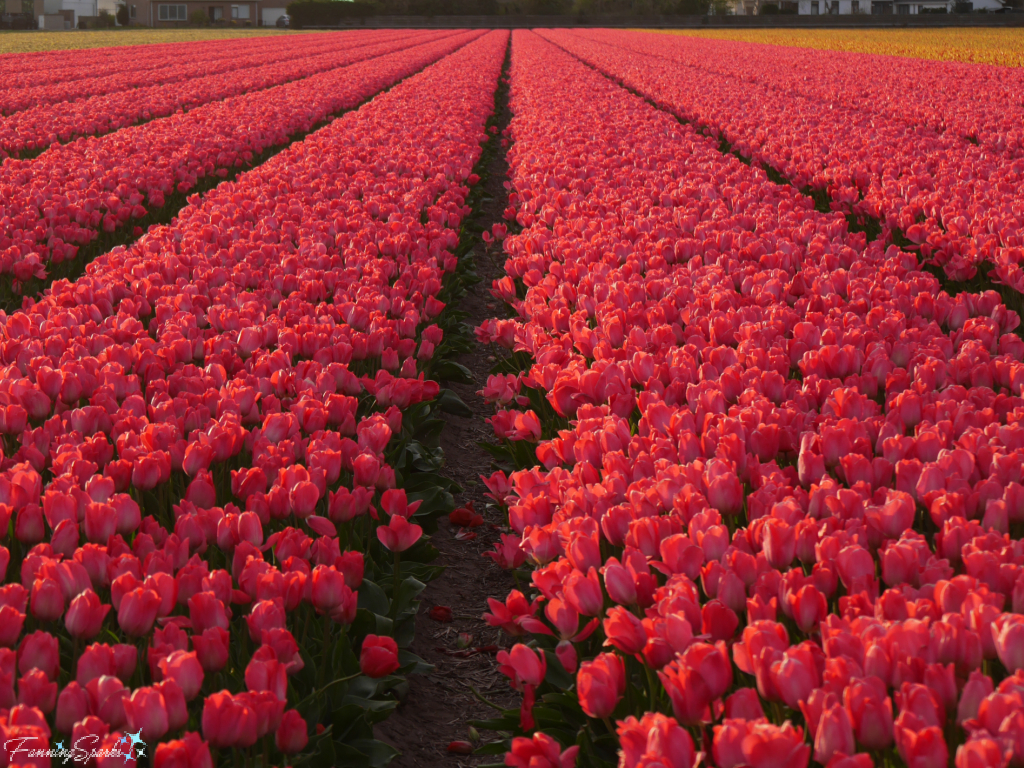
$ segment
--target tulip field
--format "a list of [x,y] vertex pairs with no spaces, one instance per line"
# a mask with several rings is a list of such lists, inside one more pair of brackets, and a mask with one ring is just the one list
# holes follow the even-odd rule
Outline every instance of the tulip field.
[[[1024,273],[1024,69],[619,30],[450,30],[361,30],[193,43],[17,55],[0,101],[0,766],[383,768],[400,753],[375,731],[398,707],[416,707],[409,680],[432,669],[419,655],[427,586],[442,575],[431,536],[445,525],[468,543],[487,521],[499,540],[473,567],[508,571],[517,588],[491,596],[481,623],[504,632],[490,671],[516,694],[511,710],[473,691],[493,716],[463,723],[468,740],[438,745],[438,761],[517,768],[1009,768],[1024,765]],[[463,450],[488,453],[487,510],[475,510],[446,470],[467,458],[440,450],[451,417],[475,414],[451,387],[474,381],[458,358],[474,350],[493,367],[476,384],[491,440]],[[477,285],[493,304],[469,322],[460,301]],[[484,188],[502,190],[493,221],[483,222]],[[499,276],[482,284],[476,267],[487,262]],[[451,622],[451,607],[436,605],[431,620]]]

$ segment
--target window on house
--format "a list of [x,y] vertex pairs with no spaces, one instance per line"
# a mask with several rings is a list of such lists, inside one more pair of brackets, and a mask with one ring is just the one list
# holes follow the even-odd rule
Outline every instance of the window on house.
[[897,13],[900,15],[910,15],[910,4],[899,4],[897,7]]
[[860,13],[860,5],[859,0],[852,0],[851,5],[851,13],[856,14]]
[[811,15],[819,15],[819,2],[816,0],[811,1]]
[[129,8],[129,15],[130,19],[137,19],[137,6],[132,4]]
[[172,5],[164,4],[158,5],[158,20],[163,21],[187,21],[187,6],[183,4],[176,4]]
[[231,18],[238,20],[248,20],[250,17],[250,7],[247,5],[233,5],[231,8]]

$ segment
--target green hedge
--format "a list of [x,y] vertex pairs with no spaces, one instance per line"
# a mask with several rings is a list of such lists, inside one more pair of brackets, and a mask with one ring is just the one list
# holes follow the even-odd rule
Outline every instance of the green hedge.
[[358,0],[354,2],[319,2],[311,0],[301,0],[288,4],[287,11],[293,28],[300,28],[310,26],[334,26],[347,19],[360,18],[376,15],[379,11],[375,4]]

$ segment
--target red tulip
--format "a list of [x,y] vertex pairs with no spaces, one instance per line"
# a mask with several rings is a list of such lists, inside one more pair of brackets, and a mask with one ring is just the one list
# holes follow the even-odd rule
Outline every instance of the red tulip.
[[31,599],[31,609],[33,616],[41,621],[52,621],[60,618],[64,611],[64,597],[59,585],[55,580],[43,578],[35,581],[32,586]]
[[191,768],[212,768],[213,764],[208,744],[202,740],[198,734],[187,731],[181,739],[161,743],[156,746],[153,759],[153,768],[177,768],[182,765]]
[[636,768],[647,765],[661,765],[667,768],[692,768],[695,760],[694,744],[689,733],[672,719],[657,713],[644,715],[640,721],[632,716],[621,722],[617,730],[621,744],[623,768]]
[[1001,614],[997,620],[991,625],[991,631],[995,644],[995,648],[1001,662],[1011,673],[1024,668],[1024,616],[1017,614]]
[[81,640],[89,640],[99,634],[104,620],[112,606],[101,602],[98,596],[91,589],[87,589],[73,599],[65,616],[65,626],[72,637]]
[[243,700],[233,696],[227,690],[207,696],[204,703],[202,718],[203,737],[214,748],[228,747],[247,748],[256,742],[257,736],[257,717],[255,711]]
[[50,682],[45,673],[38,669],[32,669],[18,680],[18,703],[30,707],[35,707],[46,714],[52,712],[57,702],[58,687],[56,682]]
[[187,602],[189,609],[189,614],[192,625],[193,633],[202,633],[209,628],[218,627],[225,630],[229,629],[229,619],[224,605],[213,592],[203,591],[195,594],[188,598]]
[[792,709],[798,709],[800,701],[806,700],[812,691],[820,685],[820,677],[813,658],[804,646],[794,646],[783,653],[781,658],[770,665],[770,675],[772,684],[783,701]]
[[8,605],[2,605],[0,608],[0,647],[5,647],[9,648],[14,646],[21,634],[25,618],[25,613],[14,608]]
[[975,669],[961,691],[956,717],[958,723],[962,724],[966,721],[977,718],[980,704],[994,689],[992,678]]
[[360,668],[363,674],[373,678],[380,678],[391,674],[399,668],[398,647],[391,637],[368,634],[363,641],[360,656]]
[[174,731],[184,727],[189,718],[186,701],[181,688],[175,680],[168,679],[154,685],[153,688],[159,692],[163,698],[168,718],[169,730]]
[[884,693],[885,687],[877,678],[868,678],[864,680],[853,680],[844,692],[844,704],[850,716],[858,744],[868,749],[883,749],[892,743],[893,733],[892,702]]
[[902,713],[896,724],[895,730],[896,742],[901,756],[909,768],[925,768],[929,766],[948,764],[948,749],[941,728],[934,726],[924,726],[919,722],[914,722],[913,726],[903,726],[904,718]]
[[126,722],[126,717],[124,700],[128,698],[130,691],[115,677],[104,675],[89,681],[86,685],[86,689],[89,694],[92,711],[112,728],[121,728]]
[[435,621],[445,623],[453,621],[454,618],[452,610],[449,606],[436,605],[431,607],[429,611],[430,618]]
[[702,607],[702,631],[713,642],[729,640],[734,636],[739,624],[739,619],[733,611],[718,600],[711,600]]
[[275,659],[259,660],[254,657],[249,662],[245,671],[245,678],[246,688],[250,691],[270,691],[281,701],[287,701],[287,688],[288,684],[285,666]]
[[275,743],[279,751],[285,754],[296,754],[304,750],[308,742],[308,728],[306,722],[296,710],[292,709],[285,712],[275,736]]
[[1008,764],[1011,751],[1005,748],[996,740],[983,735],[973,736],[965,743],[958,747],[955,758],[955,768],[991,768],[995,766],[1002,768]]
[[161,598],[155,591],[139,587],[133,590],[122,598],[118,611],[118,623],[124,632],[131,637],[140,637],[146,634],[151,630],[161,604]]
[[197,659],[206,673],[216,673],[226,666],[229,656],[229,635],[227,631],[219,627],[211,627],[198,634],[192,634],[192,641]]
[[59,646],[56,638],[43,631],[37,631],[24,637],[18,647],[18,671],[25,674],[34,668],[41,670],[50,680],[56,679],[59,666]]
[[754,720],[764,718],[765,716],[761,702],[755,690],[751,688],[741,688],[725,699],[725,718],[730,719],[737,719]]
[[788,721],[780,727],[769,723],[756,722],[751,725],[741,747],[745,762],[752,768],[784,768],[791,766],[798,768],[806,768],[810,757],[811,748],[804,743],[802,728],[794,728]]
[[647,634],[641,621],[634,614],[624,607],[618,605],[607,612],[607,617],[603,622],[604,631],[607,638],[606,644],[612,645],[627,654],[632,655],[639,653],[643,650],[647,642]]
[[387,526],[379,526],[376,532],[379,540],[387,549],[393,552],[403,552],[415,544],[421,537],[423,532],[420,526],[410,523],[403,517],[395,515],[390,518]]
[[592,617],[599,616],[602,610],[604,599],[596,569],[591,568],[586,575],[577,570],[572,571],[567,577],[564,583],[566,601],[581,615]]
[[75,724],[90,714],[90,701],[87,691],[76,682],[71,680],[60,692],[56,705],[55,726],[57,731],[66,734],[71,734]]
[[317,612],[321,614],[333,614],[342,609],[345,604],[351,601],[353,594],[346,584],[344,574],[340,572],[333,566],[327,566],[319,565],[312,571],[312,603]]
[[135,690],[130,697],[124,699],[124,708],[128,723],[127,727],[133,732],[142,731],[142,736],[147,740],[159,741],[169,730],[167,710],[162,695],[154,688],[141,687]]
[[511,768],[574,768],[579,747],[574,745],[562,751],[558,742],[546,734],[538,732],[531,738],[517,737],[513,738],[510,751],[506,753],[505,764]]
[[188,652],[181,650],[177,650],[160,660],[158,665],[164,679],[174,680],[181,688],[186,701],[190,701],[196,697],[200,691],[204,678],[204,671],[196,652]]
[[837,754],[853,755],[855,751],[855,744],[852,723],[848,713],[841,705],[835,704],[824,710],[817,726],[814,738],[814,761],[825,765]]
[[582,662],[576,676],[578,697],[583,710],[589,717],[602,718],[610,716],[625,691],[625,669],[621,658],[614,653],[602,653],[592,661]]

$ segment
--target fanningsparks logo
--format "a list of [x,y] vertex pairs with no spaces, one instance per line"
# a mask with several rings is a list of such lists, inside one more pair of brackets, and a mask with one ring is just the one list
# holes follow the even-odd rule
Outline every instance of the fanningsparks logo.
[[12,763],[21,756],[27,760],[46,757],[52,760],[58,760],[65,764],[71,762],[84,764],[94,759],[101,758],[123,759],[125,764],[144,756],[146,744],[141,738],[141,729],[133,734],[125,734],[112,745],[101,747],[101,736],[93,734],[82,736],[72,744],[66,746],[63,741],[58,741],[54,747],[42,748],[38,746],[39,740],[37,736],[14,737],[6,740],[5,749]]

